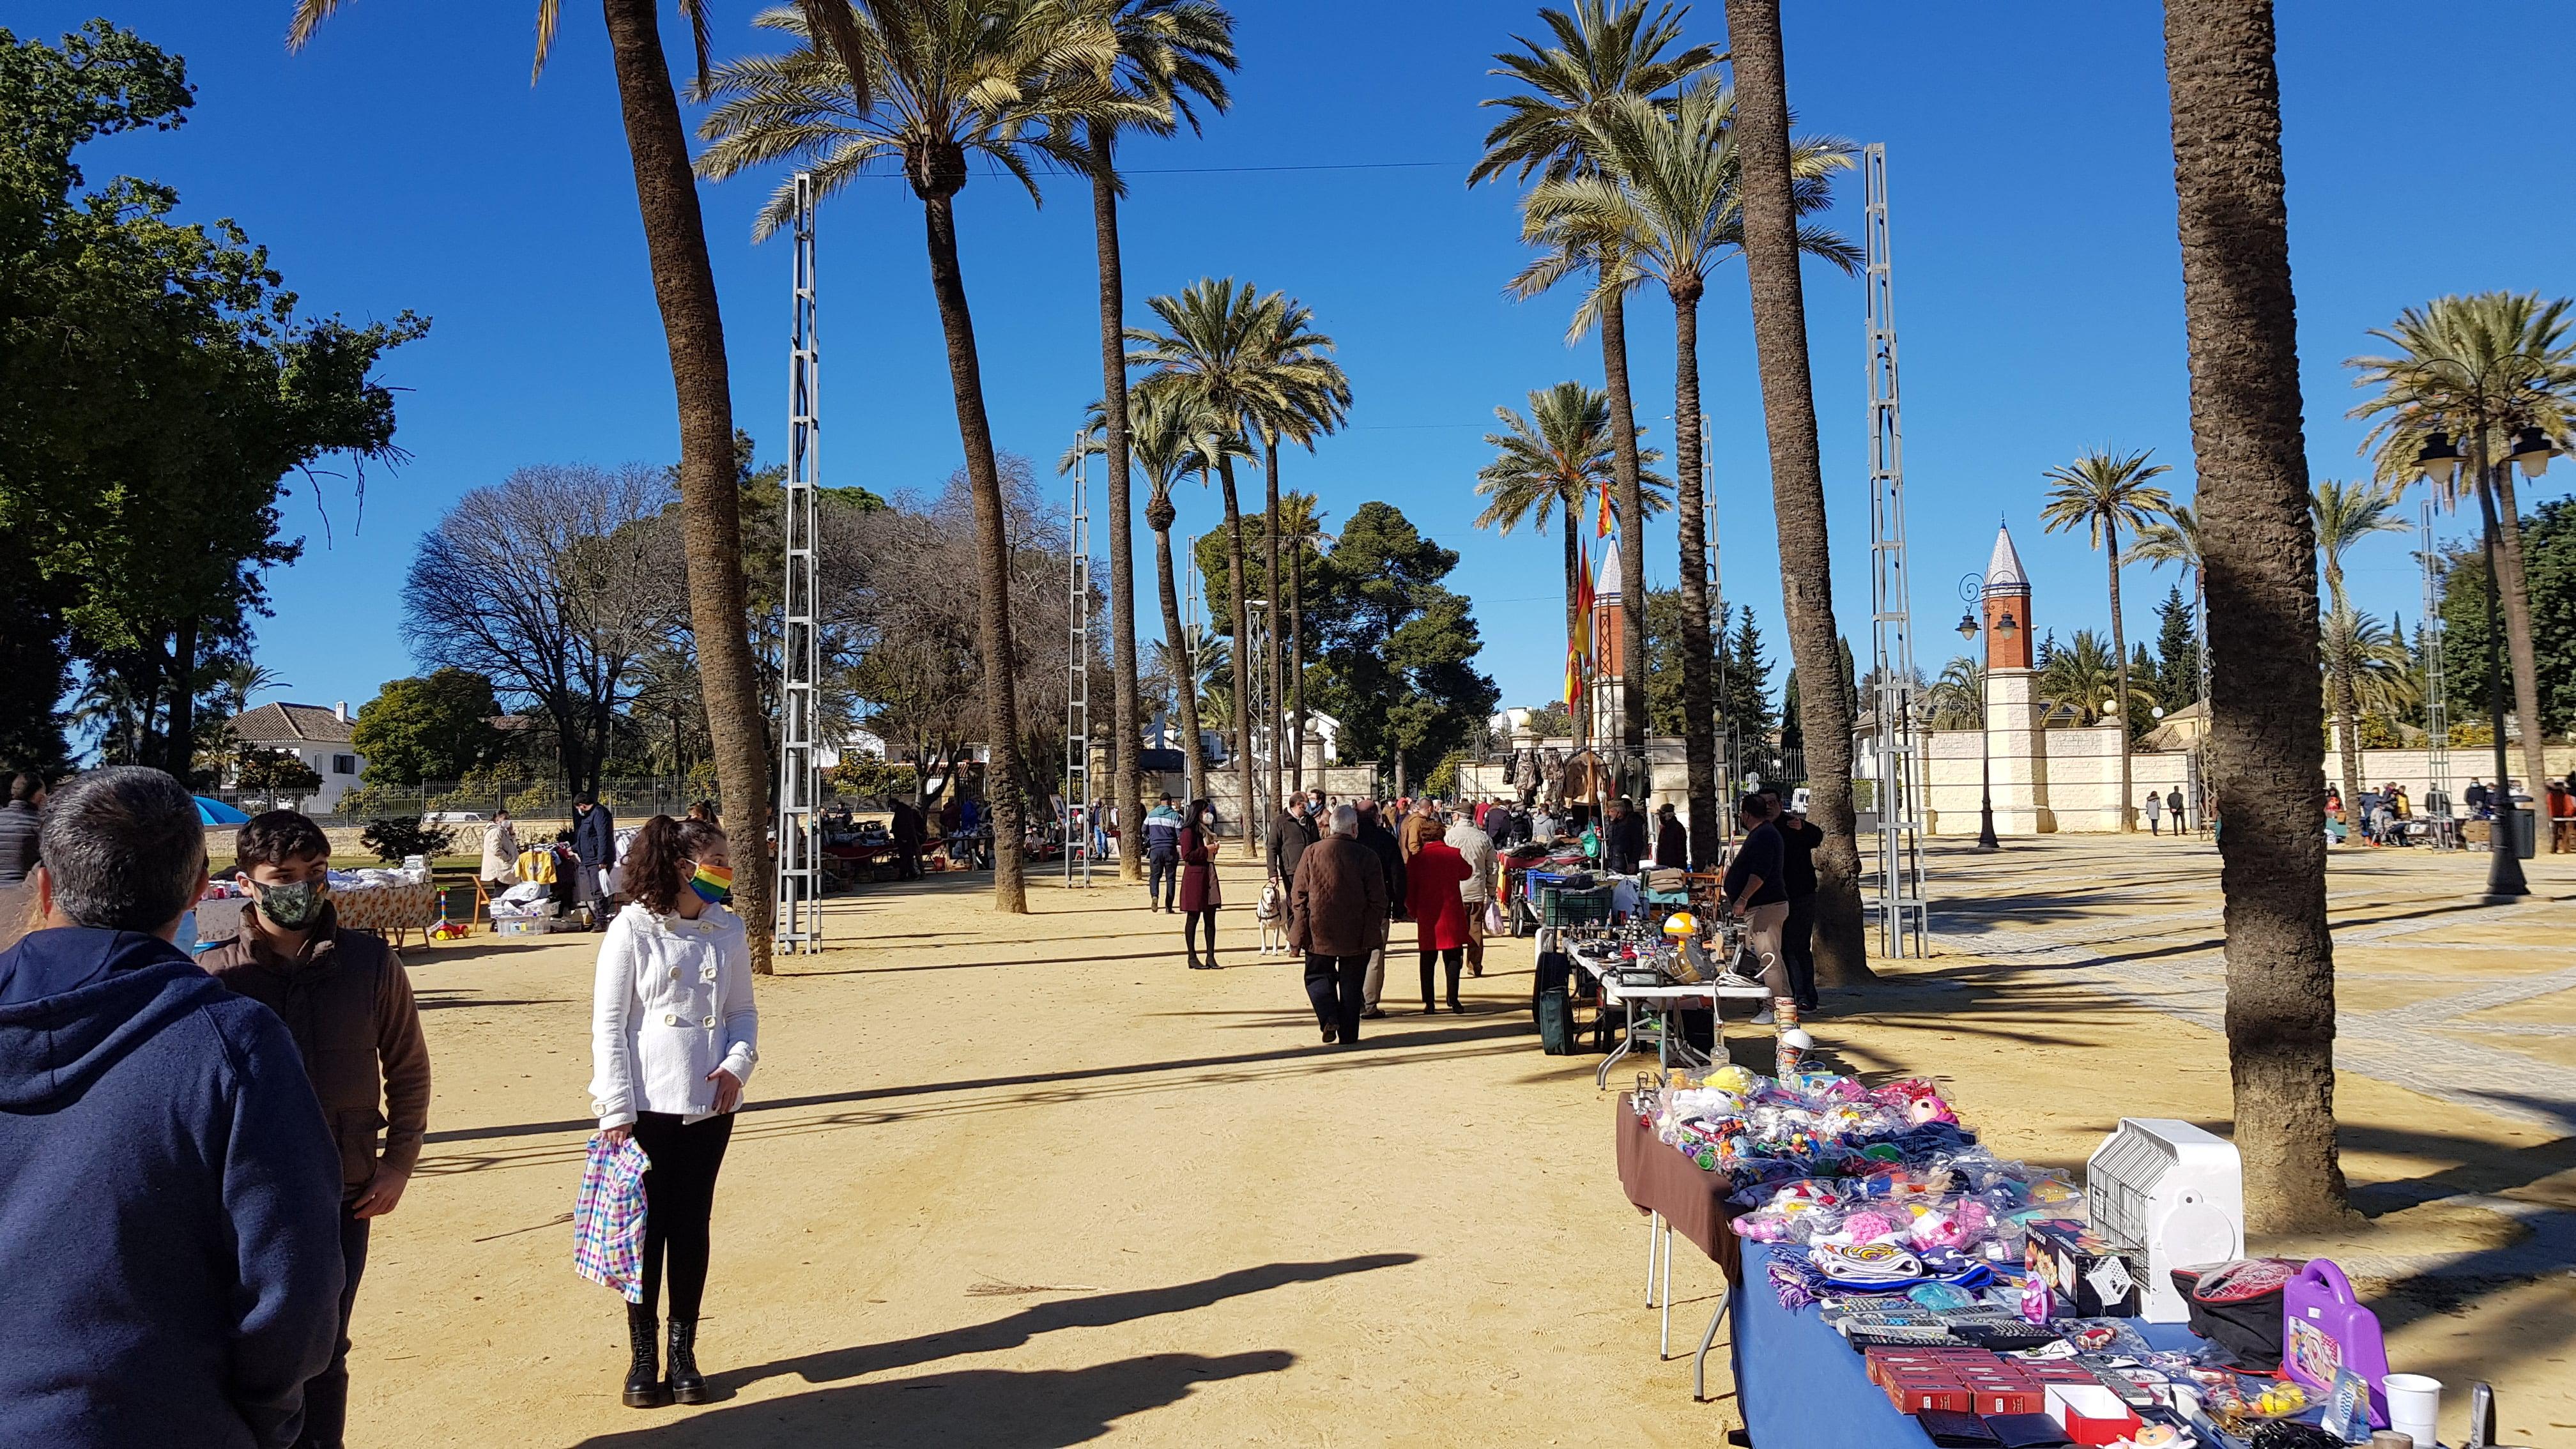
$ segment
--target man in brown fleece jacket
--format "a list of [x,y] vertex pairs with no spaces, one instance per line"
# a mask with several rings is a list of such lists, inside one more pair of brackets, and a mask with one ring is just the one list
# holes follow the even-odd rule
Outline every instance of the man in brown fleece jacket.
[[343,1441],[348,1387],[349,1323],[367,1252],[370,1222],[398,1205],[423,1144],[431,1087],[430,1066],[414,996],[399,958],[377,934],[339,929],[328,895],[328,840],[314,822],[295,811],[274,811],[252,818],[237,834],[237,870],[254,895],[235,940],[200,954],[200,965],[232,990],[269,1006],[288,1025],[343,1161],[342,1245],[345,1272],[337,1346],[329,1367],[306,1386],[306,1418],[298,1449],[339,1449]]

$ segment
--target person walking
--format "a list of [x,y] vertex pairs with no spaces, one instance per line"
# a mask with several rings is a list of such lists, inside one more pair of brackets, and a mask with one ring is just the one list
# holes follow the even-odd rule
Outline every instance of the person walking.
[[1482,976],[1487,909],[1492,898],[1497,857],[1496,845],[1490,835],[1464,811],[1455,814],[1444,841],[1460,854],[1470,870],[1470,877],[1458,886],[1467,919],[1466,965],[1469,976]]
[[605,932],[610,922],[609,901],[602,875],[616,861],[615,828],[611,812],[585,793],[575,801],[576,820],[571,843],[579,868],[576,872],[576,904],[587,904],[591,910],[593,931]]
[[1460,988],[1468,932],[1463,890],[1474,874],[1460,852],[1438,836],[1424,839],[1405,866],[1408,910],[1416,925],[1423,1008],[1425,1015],[1434,1011],[1435,958],[1446,967],[1446,1001],[1452,1013],[1463,1013]]
[[1645,859],[1649,849],[1644,819],[1636,813],[1633,800],[1621,795],[1607,806],[1602,842],[1603,860],[1606,869],[1615,874],[1636,875]]
[[[1221,884],[1216,865],[1216,812],[1211,800],[1203,798],[1193,801],[1179,836],[1178,853],[1181,871],[1178,906],[1185,913],[1184,938],[1190,969],[1221,969],[1216,957],[1216,914],[1221,905]],[[1208,953],[1203,964],[1197,953],[1195,938],[1204,919]]]
[[346,1434],[350,1318],[367,1259],[372,1221],[395,1210],[404,1194],[424,1140],[431,1094],[431,1068],[415,998],[402,962],[379,934],[340,928],[328,890],[329,843],[319,825],[298,812],[279,809],[252,818],[235,835],[235,878],[253,893],[234,940],[198,952],[198,966],[233,991],[269,1007],[285,1022],[338,1143],[341,1163],[340,1249],[344,1267],[335,1352],[325,1370],[306,1385],[306,1415],[298,1449],[340,1449]]
[[518,882],[516,862],[521,850],[514,822],[506,810],[496,809],[482,836],[478,877],[486,886],[505,888]]
[[2145,794],[2142,803],[2143,812],[2150,827],[2151,837],[2161,836],[2160,826],[2162,811],[2162,795],[2151,788]]
[[1303,797],[1293,796],[1272,822],[1267,842],[1269,880],[1285,897],[1291,889],[1298,864],[1305,850],[1317,841],[1318,835]]
[[1821,1005],[1815,981],[1813,938],[1818,881],[1812,852],[1823,844],[1822,830],[1780,795],[1775,787],[1765,787],[1770,821],[1780,837],[1782,849],[1782,883],[1789,907],[1781,928],[1781,952],[1791,991],[1801,1011],[1814,1011]]
[[[1383,878],[1382,885],[1389,921],[1401,918],[1405,908],[1406,869],[1395,833],[1382,825],[1375,802],[1365,802],[1358,808],[1358,841],[1378,857]],[[1373,950],[1364,975],[1363,990],[1364,1002],[1363,1017],[1373,1019],[1382,1017],[1381,999],[1385,974],[1385,935],[1382,931],[1379,946]]]
[[36,927],[0,955],[0,1224],[0,1288],[14,1332],[0,1363],[0,1443],[98,1449],[140,1445],[193,1449],[286,1449],[302,1429],[307,1384],[330,1365],[343,1285],[342,1158],[286,1024],[270,1009],[225,989],[171,940],[207,882],[204,828],[187,788],[160,770],[114,766],[85,773],[56,790],[42,821],[41,862],[32,874]]
[[1171,794],[1163,794],[1155,807],[1146,814],[1142,831],[1147,851],[1149,911],[1171,913],[1180,872],[1179,847],[1182,821]]
[[[704,1403],[709,1391],[693,1355],[711,1249],[711,1219],[716,1183],[748,1079],[758,1059],[758,1021],[744,923],[718,902],[733,879],[727,837],[712,825],[656,815],[634,837],[624,870],[631,902],[617,914],[599,952],[594,989],[592,1097],[601,1136],[618,1145],[631,1138],[648,1156],[641,1302],[627,1304],[631,1359],[621,1398],[630,1407]],[[657,1358],[657,1308],[668,1285],[667,1379]]]
[[1671,803],[1664,803],[1658,807],[1656,818],[1654,860],[1657,868],[1687,870],[1687,832]]
[[0,802],[0,887],[16,887],[25,881],[40,858],[40,817],[47,796],[42,778],[31,773],[22,772],[11,776],[5,802]]
[[2174,824],[2176,836],[2180,838],[2185,832],[2184,798],[2178,786],[2168,791],[2165,801],[2166,809]]
[[1439,837],[1441,829],[1434,819],[1434,808],[1430,800],[1426,798],[1412,802],[1395,831],[1401,858],[1409,864],[1424,842]]
[[1746,922],[1747,938],[1761,978],[1773,995],[1772,1006],[1752,1017],[1754,1024],[1796,1025],[1797,1000],[1783,953],[1783,933],[1788,913],[1785,848],[1780,832],[1770,823],[1768,802],[1760,794],[1747,794],[1739,800],[1738,821],[1746,835],[1738,842],[1722,881],[1722,891],[1736,914]]
[[899,798],[893,804],[889,832],[896,851],[899,879],[920,879],[923,875],[921,859],[927,831],[927,817],[912,800]]
[[1303,855],[1290,890],[1289,944],[1305,954],[1304,983],[1326,1045],[1357,1046],[1366,1005],[1364,986],[1369,962],[1385,945],[1388,916],[1384,870],[1376,852],[1359,842],[1360,811],[1342,804],[1329,815],[1329,831]]

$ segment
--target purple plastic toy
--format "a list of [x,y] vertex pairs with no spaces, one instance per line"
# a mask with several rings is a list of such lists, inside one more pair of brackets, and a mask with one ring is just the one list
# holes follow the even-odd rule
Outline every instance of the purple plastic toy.
[[2289,1280],[2284,1291],[2283,1371],[2309,1391],[2313,1401],[2321,1401],[2331,1391],[2338,1367],[2347,1368],[2362,1378],[2368,1387],[2371,1426],[2388,1426],[2383,1385],[2388,1369],[2380,1325],[2373,1311],[2359,1304],[2343,1271],[2331,1260],[2317,1258]]

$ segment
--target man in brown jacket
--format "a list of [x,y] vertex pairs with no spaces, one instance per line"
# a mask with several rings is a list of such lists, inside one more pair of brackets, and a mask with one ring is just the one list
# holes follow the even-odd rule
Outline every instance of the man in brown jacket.
[[1329,834],[1303,852],[1291,888],[1290,946],[1306,952],[1305,983],[1326,1044],[1357,1045],[1366,970],[1371,955],[1385,944],[1388,915],[1387,878],[1380,856],[1358,840],[1359,820],[1356,810],[1344,804],[1332,810]]
[[305,1386],[306,1417],[298,1449],[340,1449],[347,1413],[349,1322],[367,1253],[371,1219],[392,1211],[400,1201],[422,1145],[431,1090],[430,1066],[414,997],[401,962],[379,935],[339,929],[327,892],[328,840],[311,819],[292,811],[274,811],[252,818],[237,834],[237,879],[248,883],[254,899],[233,942],[202,952],[199,963],[229,989],[269,1006],[288,1026],[341,1154],[343,1188],[341,1244],[345,1267],[336,1349],[327,1369]]

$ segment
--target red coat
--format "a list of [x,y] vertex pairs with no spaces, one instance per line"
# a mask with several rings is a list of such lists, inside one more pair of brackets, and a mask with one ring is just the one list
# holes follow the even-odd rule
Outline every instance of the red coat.
[[1423,841],[1406,867],[1407,909],[1417,926],[1417,951],[1462,948],[1468,943],[1467,909],[1458,887],[1472,878],[1473,872],[1461,853],[1436,836]]
[[1178,905],[1184,913],[1218,909],[1221,904],[1215,873],[1215,842],[1189,826],[1181,831],[1179,851],[1182,864]]

